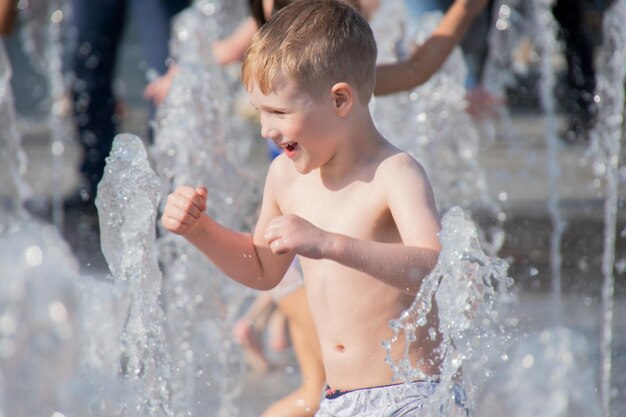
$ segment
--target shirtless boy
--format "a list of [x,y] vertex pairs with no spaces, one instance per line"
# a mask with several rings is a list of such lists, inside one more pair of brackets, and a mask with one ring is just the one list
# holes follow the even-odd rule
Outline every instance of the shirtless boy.
[[[274,160],[267,175],[261,211],[253,235],[224,228],[205,214],[207,192],[204,187],[181,186],[170,195],[161,220],[165,228],[188,239],[227,275],[248,287],[267,291],[278,284],[296,254],[300,258],[311,311],[318,332],[328,384],[337,398],[324,400],[318,415],[369,415],[391,416],[397,411],[417,410],[434,383],[417,381],[409,385],[395,385],[381,343],[393,334],[388,322],[410,305],[423,279],[435,265],[440,247],[437,235],[440,228],[431,187],[419,162],[393,146],[376,130],[368,108],[375,82],[376,45],[367,21],[349,5],[335,0],[299,0],[281,10],[261,29],[245,55],[242,71],[243,80],[253,105],[259,109],[263,136],[273,141],[285,151]],[[438,341],[428,337],[429,326],[436,326],[436,317],[431,316],[430,325],[420,329],[411,351],[413,362],[434,379],[439,372],[439,360],[435,352]],[[401,357],[404,346],[395,344],[394,356]]]

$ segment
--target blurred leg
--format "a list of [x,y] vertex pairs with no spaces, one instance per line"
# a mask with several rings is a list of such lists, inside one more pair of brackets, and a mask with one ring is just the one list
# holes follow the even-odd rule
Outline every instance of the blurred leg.
[[566,100],[567,110],[570,115],[570,128],[574,130],[576,135],[589,127],[594,111],[594,103],[593,98],[595,87],[595,73],[593,63],[593,44],[582,19],[582,5],[580,0],[573,0],[567,1],[557,0],[553,9],[554,16],[561,26],[561,32],[565,45],[565,55],[567,63],[567,80],[569,89],[568,100]]
[[268,372],[269,366],[264,354],[262,336],[263,331],[266,327],[267,321],[270,315],[275,308],[275,304],[271,295],[267,292],[260,292],[244,315],[236,322],[233,328],[233,336],[242,346],[247,364],[255,371],[261,373]]
[[[146,84],[159,76],[164,75],[167,69],[166,62],[169,56],[169,43],[171,32],[171,21],[173,16],[189,4],[189,0],[130,0],[131,12],[143,59],[140,68],[145,72]],[[153,119],[157,109],[152,102],[148,102],[148,118]],[[152,141],[153,132],[149,130],[147,140]]]
[[269,347],[273,350],[277,352],[283,351],[289,344],[287,328],[287,318],[280,309],[275,309],[271,314],[268,321],[267,326]]
[[166,61],[169,55],[170,23],[172,16],[168,3],[164,0],[130,0],[130,9],[138,39],[139,45],[144,62],[142,67],[146,72],[153,71],[158,75],[164,74],[166,70]]
[[294,348],[300,369],[301,377],[301,386],[295,391],[274,403],[263,413],[261,417],[292,417],[313,416],[318,409],[325,380],[325,375],[321,355],[321,351],[315,327],[309,309],[304,286],[281,299],[279,303],[279,309],[287,316],[292,343]]
[[100,0],[97,7],[89,0],[73,0],[73,18],[72,25],[76,35],[76,49],[71,56],[70,67],[76,78],[72,86],[79,139],[84,149],[84,158],[81,169],[87,183],[87,189],[92,199],[95,195],[96,187],[102,176],[105,163],[105,157],[109,154],[117,126],[115,118],[115,98],[113,94],[112,84],[117,55],[118,46],[121,38],[125,21],[125,0]]

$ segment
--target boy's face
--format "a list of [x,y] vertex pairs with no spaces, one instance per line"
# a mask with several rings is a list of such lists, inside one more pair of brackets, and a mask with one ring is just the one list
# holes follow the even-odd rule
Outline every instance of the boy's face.
[[323,165],[331,159],[335,148],[337,129],[333,129],[337,119],[333,104],[328,94],[322,94],[318,99],[312,96],[279,72],[272,85],[272,91],[266,95],[255,84],[253,89],[249,92],[252,104],[260,111],[261,133],[263,137],[270,140],[283,149],[286,156],[292,160],[298,172],[305,174]]

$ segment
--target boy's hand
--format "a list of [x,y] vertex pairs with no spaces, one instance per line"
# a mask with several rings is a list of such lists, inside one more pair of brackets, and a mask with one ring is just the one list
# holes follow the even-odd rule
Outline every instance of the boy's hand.
[[264,237],[272,252],[278,255],[290,252],[309,258],[315,259],[319,259],[323,257],[323,250],[324,246],[327,242],[328,234],[300,217],[293,215],[284,215],[276,217],[267,223],[265,230]]
[[195,225],[196,225],[206,209],[206,201],[208,193],[206,187],[199,187],[195,188],[188,186],[178,186],[175,191],[168,196],[161,220],[162,225],[168,230],[179,235],[185,235],[192,231]]

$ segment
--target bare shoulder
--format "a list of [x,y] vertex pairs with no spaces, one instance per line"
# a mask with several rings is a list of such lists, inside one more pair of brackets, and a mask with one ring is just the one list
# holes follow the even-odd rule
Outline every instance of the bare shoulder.
[[428,183],[426,173],[423,167],[417,160],[407,153],[399,150],[391,153],[382,160],[379,165],[377,175],[390,186],[397,185],[401,186],[408,185],[401,182],[409,180],[414,187],[416,181],[421,184]]
[[387,203],[403,242],[408,245],[412,245],[439,250],[440,246],[437,235],[440,229],[439,219],[433,191],[424,169],[420,163],[407,153],[399,151],[390,155],[381,162],[379,167],[381,182],[384,188]]
[[290,178],[294,178],[297,173],[294,168],[293,165],[285,155],[281,154],[274,158],[270,164],[267,176],[268,179],[273,179],[286,180]]
[[285,155],[281,154],[274,158],[269,167],[266,178],[266,192],[268,187],[268,186],[275,189],[285,189],[285,187],[294,183],[300,175],[296,170],[290,160]]

